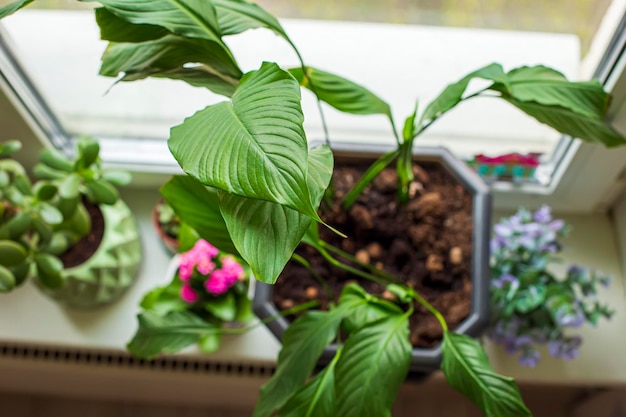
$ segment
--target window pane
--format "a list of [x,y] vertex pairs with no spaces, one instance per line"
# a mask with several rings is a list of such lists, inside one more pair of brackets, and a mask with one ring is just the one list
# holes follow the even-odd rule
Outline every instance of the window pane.
[[[332,0],[259,0],[262,6],[283,19],[287,31],[301,50],[307,64],[340,74],[368,87],[391,104],[398,127],[411,112],[417,99],[422,106],[437,95],[445,86],[475,69],[495,61],[510,69],[517,66],[543,64],[556,68],[573,80],[579,77],[581,60],[612,0],[542,0],[524,1],[484,0],[446,1],[388,0]],[[115,80],[98,76],[99,58],[107,44],[98,40],[98,30],[91,11],[65,11],[35,10],[29,8],[3,21],[12,48],[34,84],[68,133],[73,135],[88,134],[109,138],[143,139],[145,149],[165,149],[148,145],[145,140],[166,140],[170,127],[207,105],[224,99],[178,81],[150,80],[113,85]],[[561,136],[506,105],[490,98],[462,105],[436,123],[421,140],[422,144],[446,145],[465,159],[482,152],[494,155],[510,152],[539,153],[548,161]],[[275,60],[285,67],[298,65],[298,61],[286,43],[267,31],[253,31],[227,40],[244,71],[257,68],[263,60]],[[387,121],[381,116],[358,117],[346,115],[324,108],[332,139],[393,141]],[[315,101],[305,91],[303,101],[309,140],[322,139],[323,132]],[[74,1],[39,0],[33,5],[40,8],[86,8],[94,4]],[[145,158],[150,152],[125,152],[130,158]]]

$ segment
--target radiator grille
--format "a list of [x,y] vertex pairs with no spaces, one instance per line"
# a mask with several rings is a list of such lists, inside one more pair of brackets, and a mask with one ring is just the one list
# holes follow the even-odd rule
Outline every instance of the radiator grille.
[[183,355],[164,356],[151,360],[140,359],[121,351],[93,349],[75,349],[62,347],[0,343],[0,357],[5,358],[19,359],[57,363],[84,364],[116,368],[153,370],[182,373],[195,373],[267,378],[273,374],[276,366],[267,364],[248,362],[244,360],[231,361],[211,359],[208,355],[206,358]]

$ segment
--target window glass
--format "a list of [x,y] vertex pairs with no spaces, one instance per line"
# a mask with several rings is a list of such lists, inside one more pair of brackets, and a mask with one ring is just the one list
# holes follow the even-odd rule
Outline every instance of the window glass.
[[[398,126],[413,109],[417,100],[424,105],[450,83],[477,68],[495,61],[509,69],[522,65],[544,64],[560,70],[571,79],[579,79],[582,60],[611,5],[611,0],[535,0],[531,1],[479,0],[376,0],[319,0],[314,2],[301,0],[259,0],[262,6],[282,19],[286,30],[301,50],[307,64],[340,74],[366,86],[391,104]],[[120,155],[138,160],[150,157],[151,150],[162,150],[170,127],[207,105],[224,99],[209,92],[176,81],[150,80],[112,86],[115,80],[98,76],[99,58],[107,44],[98,40],[98,30],[90,10],[62,11],[58,9],[88,9],[94,4],[67,0],[41,0],[2,22],[9,44],[34,85],[69,135],[89,134],[114,140]],[[464,104],[437,122],[421,140],[424,145],[445,145],[467,160],[480,153],[495,155],[512,152],[541,154],[544,162],[549,161],[562,136],[493,98]],[[264,60],[274,59],[284,66],[298,65],[295,56],[286,44],[273,34],[263,31],[253,31],[228,40],[244,70],[254,69]],[[331,139],[392,141],[388,123],[380,116],[359,117],[344,115],[325,107]],[[303,103],[309,140],[322,139],[323,132],[315,101],[304,92]],[[120,148],[118,144],[139,147],[147,152],[133,152],[131,148]],[[154,158],[174,162],[163,155]]]

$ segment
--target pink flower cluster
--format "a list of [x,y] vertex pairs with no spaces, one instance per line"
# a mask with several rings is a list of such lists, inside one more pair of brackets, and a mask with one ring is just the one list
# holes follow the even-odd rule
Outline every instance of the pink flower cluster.
[[[204,287],[209,294],[218,295],[225,293],[244,275],[243,267],[230,255],[223,256],[218,259],[219,250],[205,240],[199,239],[192,249],[180,255],[178,274],[183,284],[180,294],[181,298],[188,303],[194,303],[200,300],[200,295],[191,285],[191,280],[196,270],[203,278],[208,277],[204,282]],[[222,265],[218,268],[215,261]]]

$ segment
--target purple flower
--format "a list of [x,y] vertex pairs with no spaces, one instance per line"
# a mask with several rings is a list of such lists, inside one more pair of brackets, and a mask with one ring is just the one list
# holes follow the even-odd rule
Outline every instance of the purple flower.
[[506,223],[499,223],[494,226],[494,230],[495,234],[499,237],[504,238],[512,236],[514,232],[514,228],[510,225]]
[[558,324],[562,326],[567,327],[567,326],[576,328],[582,326],[585,322],[585,317],[582,311],[581,312],[577,305],[568,311],[562,308],[557,311],[555,318]]
[[547,226],[549,230],[556,232],[560,231],[565,225],[564,221],[560,219],[558,219],[550,222]]
[[538,250],[541,252],[545,252],[556,253],[558,252],[558,246],[556,243],[552,242],[550,243],[544,244],[540,246]]
[[504,344],[508,340],[512,338],[516,337],[520,325],[520,321],[517,317],[513,317],[506,321],[498,321],[491,331],[489,335],[492,340],[496,343],[500,344]]
[[526,335],[522,335],[514,338],[510,338],[504,342],[504,346],[507,353],[512,354],[517,352],[522,349],[527,350],[533,342],[532,338]]
[[574,336],[566,339],[556,340],[549,342],[548,348],[550,355],[556,358],[561,358],[565,360],[569,360],[573,359],[578,356],[579,352],[579,348],[582,343],[582,338],[578,336]]
[[519,283],[518,279],[514,276],[509,274],[505,274],[501,276],[498,279],[492,280],[492,286],[498,288],[504,288],[505,284],[510,284],[511,286],[515,286],[515,288],[519,287]]
[[545,224],[551,221],[552,217],[551,216],[551,209],[550,207],[546,205],[542,205],[542,207],[535,212],[533,216],[534,220],[540,223],[544,223]]
[[529,348],[524,350],[523,354],[520,356],[519,361],[520,365],[527,367],[532,367],[533,369],[537,365],[540,358],[540,354],[538,351]]

